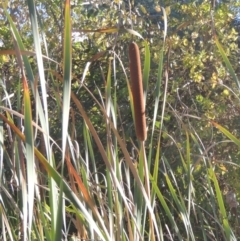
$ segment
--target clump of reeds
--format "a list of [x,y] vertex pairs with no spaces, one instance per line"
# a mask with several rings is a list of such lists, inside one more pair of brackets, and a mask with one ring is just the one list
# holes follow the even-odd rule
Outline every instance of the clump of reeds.
[[141,66],[140,55],[138,46],[136,43],[132,42],[129,46],[130,71],[131,83],[131,88],[133,99],[135,122],[136,135],[139,141],[145,141],[147,136],[146,128],[145,109],[143,93],[142,77]]

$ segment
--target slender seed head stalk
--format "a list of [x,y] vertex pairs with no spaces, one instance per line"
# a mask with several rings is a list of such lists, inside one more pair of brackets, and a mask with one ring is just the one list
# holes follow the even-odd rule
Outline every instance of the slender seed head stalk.
[[145,141],[147,136],[146,127],[145,109],[144,102],[143,92],[142,77],[141,67],[140,54],[138,46],[136,43],[132,42],[129,46],[130,71],[131,83],[131,88],[133,99],[135,122],[136,135],[139,141]]

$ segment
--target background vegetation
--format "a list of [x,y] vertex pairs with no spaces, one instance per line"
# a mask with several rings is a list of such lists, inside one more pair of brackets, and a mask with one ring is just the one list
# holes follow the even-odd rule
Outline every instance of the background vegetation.
[[[239,240],[239,200],[240,196],[239,167],[240,127],[238,118],[240,109],[239,82],[239,32],[237,13],[240,3],[232,0],[226,1],[142,1],[79,1],[32,1],[1,1],[0,8],[0,95],[1,99],[0,128],[0,240],[9,240],[174,240]],[[130,82],[128,47],[133,40],[140,48],[147,127],[147,141],[138,141],[135,133],[133,103]]]

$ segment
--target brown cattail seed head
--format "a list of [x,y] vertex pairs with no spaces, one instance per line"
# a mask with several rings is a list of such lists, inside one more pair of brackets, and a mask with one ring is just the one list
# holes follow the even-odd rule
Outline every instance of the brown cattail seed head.
[[141,67],[140,55],[138,46],[136,43],[132,42],[129,46],[130,71],[131,83],[131,88],[133,99],[134,110],[135,120],[136,135],[139,140],[141,141],[145,141],[147,136],[146,127],[145,110],[143,94],[142,76]]

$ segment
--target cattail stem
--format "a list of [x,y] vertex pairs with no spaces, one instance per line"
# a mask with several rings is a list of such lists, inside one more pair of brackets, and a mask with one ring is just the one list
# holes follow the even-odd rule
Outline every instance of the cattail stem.
[[143,91],[142,78],[141,65],[139,49],[137,44],[133,42],[129,45],[130,72],[131,82],[131,88],[133,99],[134,110],[135,122],[136,135],[139,141],[145,141],[147,136],[146,127],[145,109],[144,102]]

